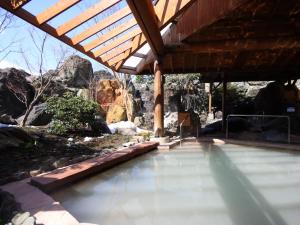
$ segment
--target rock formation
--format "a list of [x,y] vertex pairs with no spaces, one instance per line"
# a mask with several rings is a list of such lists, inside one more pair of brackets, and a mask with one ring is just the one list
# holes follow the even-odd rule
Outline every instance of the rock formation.
[[53,80],[60,81],[68,87],[75,88],[88,88],[91,80],[92,80],[93,76],[93,70],[91,62],[86,59],[80,57],[76,55],[72,55],[74,56],[69,57],[59,69],[57,74]]
[[[32,85],[28,82],[26,78],[30,75],[26,73],[26,72],[12,68],[5,69],[0,69],[0,115],[5,114],[13,118],[17,118],[25,112],[26,107],[24,103],[20,99],[28,102],[28,103],[32,100],[34,93],[34,89]],[[6,121],[0,121],[0,122],[4,123]]]

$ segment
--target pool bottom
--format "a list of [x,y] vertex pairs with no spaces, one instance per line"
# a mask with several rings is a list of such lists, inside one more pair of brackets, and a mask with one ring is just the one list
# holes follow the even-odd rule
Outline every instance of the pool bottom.
[[264,225],[273,224],[297,224],[300,219],[299,211],[300,207],[300,178],[300,157],[291,153],[267,151],[262,149],[233,145],[193,144],[186,144],[182,147],[169,152],[159,153],[152,152],[119,166],[54,193],[53,197],[57,200],[80,221],[85,222],[108,225],[147,224],[164,225],[168,224],[172,225],[207,224],[221,225],[232,224],[260,224]]

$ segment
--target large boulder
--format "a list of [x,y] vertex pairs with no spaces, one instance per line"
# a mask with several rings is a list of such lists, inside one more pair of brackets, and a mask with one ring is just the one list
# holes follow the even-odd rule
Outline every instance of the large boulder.
[[97,101],[104,110],[106,112],[108,112],[109,109],[112,104],[116,101],[120,104],[123,105],[123,99],[121,95],[121,91],[119,83],[117,80],[101,80],[97,82],[96,87],[96,95]]
[[0,69],[0,115],[6,114],[14,118],[17,118],[25,112],[26,108],[25,104],[23,103],[21,99],[27,99],[28,104],[32,100],[35,91],[32,85],[28,82],[26,78],[30,76],[29,74],[24,71],[11,68],[5,69]]
[[107,80],[114,79],[113,75],[109,72],[105,70],[98,70],[100,71],[95,71],[94,73],[94,77],[98,80]]
[[2,127],[0,130],[0,150],[3,150],[8,149],[13,147],[17,147],[24,146],[29,143],[33,143],[35,141],[34,137],[33,137],[23,130],[18,128],[12,127]]
[[106,121],[108,124],[115,123],[122,121],[125,121],[127,118],[126,110],[125,107],[120,105],[115,104],[111,106],[110,106],[106,116]]
[[260,113],[269,114],[276,114],[274,115],[285,113],[286,111],[286,107],[291,105],[293,106],[297,104],[299,102],[298,97],[299,90],[298,89],[295,85],[286,85],[285,86],[283,82],[271,82],[273,83],[269,83],[266,87],[261,89],[255,98],[255,103],[256,111]]
[[[29,115],[26,122],[26,125],[38,126],[42,126],[46,125],[50,123],[52,118],[52,115],[46,113],[47,105],[46,103],[41,103],[41,104],[34,106]],[[19,123],[23,120],[24,116],[24,115],[17,119],[18,123]]]
[[86,59],[80,57],[76,55],[72,55],[74,56],[69,57],[59,69],[57,74],[54,79],[60,81],[64,84],[69,87],[76,88],[88,88],[91,80],[92,80],[93,76],[93,70],[91,62]]

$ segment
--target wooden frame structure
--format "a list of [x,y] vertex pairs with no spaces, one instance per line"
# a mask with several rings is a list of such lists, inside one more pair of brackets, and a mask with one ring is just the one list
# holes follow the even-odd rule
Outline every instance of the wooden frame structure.
[[[278,79],[284,71],[289,77],[298,76],[300,49],[299,33],[300,35],[300,0],[281,0],[275,1],[263,0],[259,1],[243,0],[155,0],[100,0],[94,5],[77,15],[74,15],[58,27],[51,26],[49,22],[76,5],[81,4],[84,0],[56,0],[57,2],[35,16],[25,9],[26,4],[34,4],[35,0],[0,0],[0,7],[5,9],[93,59],[117,72],[122,72],[132,74],[154,74],[154,62],[159,60],[165,73],[203,73],[203,81],[222,81],[222,74],[226,74],[228,81],[259,80]],[[140,63],[135,66],[127,66],[126,61],[132,56],[140,58]],[[109,15],[92,25],[89,23],[94,17],[110,11]],[[147,53],[138,52],[147,42],[151,50]],[[78,32],[74,29],[88,23],[88,28]],[[169,25],[168,31],[163,36],[160,32]],[[114,6],[119,6],[117,10],[111,10]],[[257,72],[265,75],[255,76]]]
[[[122,3],[122,0],[102,0],[78,15],[75,15],[63,24],[56,28],[50,25],[49,21],[56,18],[70,8],[78,4],[83,0],[59,0],[53,5],[37,15],[32,14],[23,8],[29,2],[35,0],[1,0],[0,6],[59,40],[115,71],[119,72],[129,70],[123,66],[125,62],[130,56],[145,57],[137,52],[147,41],[156,54],[156,48],[159,44],[159,51],[163,51],[164,47],[160,33],[160,30],[181,14],[186,7],[196,0],[161,0],[153,2],[151,0],[127,1],[128,5],[115,12],[81,32],[72,37],[68,37],[67,33],[86,23],[94,17],[110,9],[114,6]],[[133,13],[134,18],[129,19],[113,27],[116,24]],[[99,37],[86,44],[81,44],[86,40],[96,35]],[[108,31],[100,35],[99,33],[106,30]],[[111,29],[107,28],[114,27]]]
[[[163,136],[163,87],[164,79],[163,72],[168,74],[177,73],[202,73],[202,82],[224,82],[224,93],[223,102],[225,102],[226,82],[237,81],[262,80],[283,80],[296,79],[300,78],[300,0],[254,0],[130,0],[100,0],[94,5],[78,15],[74,15],[58,27],[51,26],[49,22],[61,14],[85,0],[56,0],[56,3],[37,15],[32,14],[24,9],[25,4],[38,0],[0,0],[0,6],[59,40],[117,72],[132,74],[154,74],[154,92],[155,99],[154,118],[155,130],[158,136]],[[118,5],[122,7],[94,24],[70,37],[70,32],[87,23],[92,19]],[[139,64],[135,67],[126,65],[126,61],[132,56],[140,58]],[[138,52],[147,42],[151,50],[147,53]],[[162,29],[169,27],[166,33],[162,35]]]

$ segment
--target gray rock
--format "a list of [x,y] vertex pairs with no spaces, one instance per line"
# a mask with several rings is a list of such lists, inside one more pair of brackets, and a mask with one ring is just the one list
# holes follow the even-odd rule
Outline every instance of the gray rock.
[[59,168],[65,166],[66,162],[70,159],[66,157],[64,157],[60,159],[55,161],[52,165],[54,166],[52,167]]
[[15,119],[13,119],[11,115],[3,114],[4,115],[0,115],[0,123],[5,124],[10,124],[14,125],[17,124]]
[[[27,119],[26,124],[27,125],[38,126],[42,126],[46,125],[50,123],[52,118],[52,115],[46,113],[47,105],[46,103],[44,103],[34,106]],[[23,120],[24,116],[24,115],[17,119],[18,123],[19,123]]]
[[4,223],[11,221],[11,220],[17,212],[21,211],[21,209],[20,204],[16,202],[14,196],[11,194],[0,189],[0,217]]
[[30,217],[30,213],[29,212],[25,212],[23,213],[19,213],[15,215],[12,219],[12,224],[15,225],[21,225]]
[[76,55],[73,55],[67,59],[59,70],[57,75],[54,79],[60,81],[68,87],[79,88],[88,88],[90,81],[93,77],[93,71],[91,62],[87,60]]
[[17,147],[21,145],[26,146],[28,142],[29,143],[33,143],[35,140],[33,137],[23,130],[19,128],[13,127],[8,127],[4,128],[1,128],[0,131],[0,150],[3,149],[5,149],[11,147]]
[[91,124],[90,122],[90,125],[94,133],[95,132],[97,134],[111,134],[111,132],[107,125],[107,124],[103,118],[102,118],[99,114]]
[[143,117],[139,116],[140,117],[135,117],[134,122],[134,124],[138,127],[142,127],[143,126],[145,121]]
[[23,71],[12,68],[8,68],[6,69],[0,69],[0,115],[6,114],[14,118],[18,117],[24,113],[26,108],[25,104],[21,101],[16,96],[27,98],[29,103],[33,97],[35,92],[33,86],[25,79],[30,75]]
[[21,225],[35,225],[36,223],[35,222],[35,218],[31,216],[32,217],[28,217]]
[[172,132],[177,132],[178,126],[179,126],[178,121],[178,113],[176,112],[168,112],[164,117],[164,128],[169,131]]
[[114,79],[115,79],[113,75],[109,72],[105,70],[98,70],[100,71],[95,71],[94,74],[95,79],[99,80],[104,79],[109,79],[107,80]]

